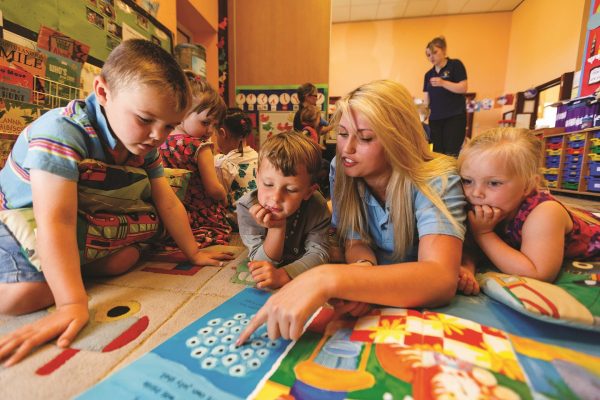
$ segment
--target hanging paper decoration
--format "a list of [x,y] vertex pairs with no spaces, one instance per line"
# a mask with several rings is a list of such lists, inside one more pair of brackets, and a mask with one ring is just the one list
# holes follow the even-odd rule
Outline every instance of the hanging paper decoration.
[[481,110],[490,110],[493,108],[494,100],[489,98],[484,98],[486,99],[481,100]]
[[538,92],[536,88],[529,88],[531,89],[527,89],[523,94],[525,98],[526,99],[534,99],[536,96]]
[[506,94],[496,98],[495,105],[496,108],[506,105],[512,105],[514,100],[514,95],[512,94]]

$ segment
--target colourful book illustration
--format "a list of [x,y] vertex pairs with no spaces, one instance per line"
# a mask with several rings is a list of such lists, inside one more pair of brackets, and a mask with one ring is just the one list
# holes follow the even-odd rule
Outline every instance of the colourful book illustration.
[[117,372],[79,396],[80,399],[99,399],[116,398],[120,399],[161,398],[237,399],[246,398],[256,387],[284,352],[290,342],[282,339],[273,341],[269,340],[265,326],[257,330],[246,344],[236,348],[235,341],[243,329],[258,310],[270,296],[268,292],[247,288],[184,329],[150,352],[123,369]]
[[331,308],[323,308],[314,318],[301,338],[295,343],[269,340],[264,326],[253,336],[250,343],[238,348],[232,345],[242,328],[268,297],[269,293],[247,288],[140,359],[83,394],[80,399],[98,399],[113,396],[126,399],[150,397],[237,399],[407,399],[422,400],[452,398],[471,399],[594,399],[600,386],[600,357],[579,351],[518,336],[466,319],[438,312],[396,308],[379,308],[358,319],[338,319]]

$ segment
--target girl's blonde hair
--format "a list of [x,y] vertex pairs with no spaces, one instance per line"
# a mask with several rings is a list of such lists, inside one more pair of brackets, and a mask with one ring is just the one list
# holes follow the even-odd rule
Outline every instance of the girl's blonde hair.
[[486,159],[495,158],[504,166],[509,174],[524,181],[529,192],[537,189],[541,179],[541,168],[543,164],[543,142],[537,138],[527,129],[503,127],[488,130],[465,143],[458,157],[458,164],[459,172],[466,161],[474,158],[482,162]]
[[[439,195],[445,191],[447,183],[447,174],[456,173],[456,164],[453,158],[432,152],[423,134],[423,129],[413,99],[407,90],[401,84],[388,80],[379,80],[361,86],[343,97],[336,105],[336,111],[332,118],[332,123],[337,127],[342,116],[360,113],[369,123],[371,128],[381,143],[392,172],[386,190],[386,203],[391,205],[390,216],[394,232],[394,259],[404,259],[415,240],[416,223],[413,202],[413,191],[417,190],[423,193],[444,215],[454,226],[460,229],[461,225],[451,214]],[[336,157],[336,170],[334,191],[336,213],[338,217],[338,228],[342,242],[348,239],[348,233],[353,231],[358,233],[363,241],[371,244],[372,240],[369,234],[367,216],[360,193],[363,179],[345,176],[340,157]],[[430,186],[431,179],[442,178],[442,188],[439,194]],[[347,127],[350,132],[356,132],[356,126]]]
[[[459,171],[467,160],[474,160],[483,162],[493,156],[505,166],[507,172],[513,176],[521,179],[525,182],[528,193],[539,189],[543,180],[541,173],[544,159],[543,142],[532,134],[531,130],[519,128],[501,127],[488,130],[468,141],[464,144],[458,157],[458,165]],[[583,210],[581,210],[563,205],[568,211],[586,221],[596,225],[599,221],[593,216]]]

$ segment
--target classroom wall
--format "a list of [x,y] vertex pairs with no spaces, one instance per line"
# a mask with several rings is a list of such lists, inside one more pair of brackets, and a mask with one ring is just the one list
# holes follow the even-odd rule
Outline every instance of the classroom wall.
[[233,30],[233,44],[230,48],[229,60],[232,65],[229,78],[231,86],[242,85],[298,85],[307,81],[315,83],[329,83],[331,13],[331,0],[232,0],[229,7],[230,26]]
[[512,14],[512,23],[507,60],[506,78],[504,87],[507,92],[523,91],[529,88],[546,82],[559,77],[564,73],[578,70],[580,62],[579,57],[580,40],[585,40],[585,36],[581,37],[582,30],[585,30],[588,9],[585,0],[525,0]]
[[217,46],[218,16],[218,0],[160,0],[157,18],[160,22],[172,31],[174,35],[174,46],[177,42],[177,26],[178,22],[183,25],[193,33],[193,42],[200,44],[206,49],[207,60],[206,65],[207,75],[207,79],[214,87],[218,87],[218,50]]
[[[425,55],[425,46],[435,36],[444,35],[448,44],[448,55],[452,58],[459,58],[465,65],[468,74],[469,92],[476,92],[478,100],[488,97],[494,98],[504,93],[504,87],[511,20],[511,12],[403,19],[352,23],[340,23],[331,25],[330,95],[343,95],[360,84],[377,79],[392,79],[401,82],[416,97],[423,98],[423,77],[426,71],[432,67]],[[501,116],[501,108],[475,113],[473,129],[475,135],[485,129],[496,126]]]

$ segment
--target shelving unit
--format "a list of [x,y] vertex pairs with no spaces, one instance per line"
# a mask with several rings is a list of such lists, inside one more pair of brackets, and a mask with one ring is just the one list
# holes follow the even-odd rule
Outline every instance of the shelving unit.
[[544,129],[533,132],[539,135],[544,142],[545,161],[544,176],[547,185],[552,192],[592,196],[600,198],[600,126],[572,132],[564,132],[562,128]]

